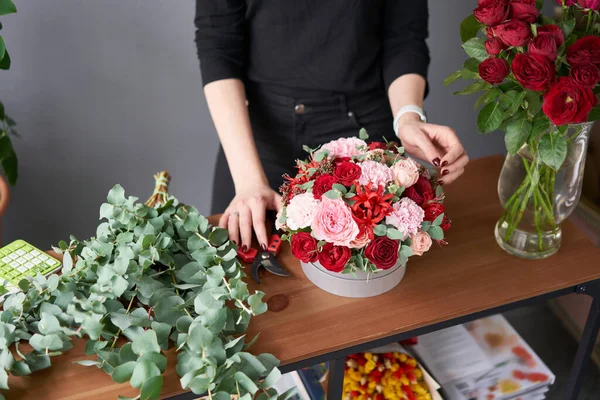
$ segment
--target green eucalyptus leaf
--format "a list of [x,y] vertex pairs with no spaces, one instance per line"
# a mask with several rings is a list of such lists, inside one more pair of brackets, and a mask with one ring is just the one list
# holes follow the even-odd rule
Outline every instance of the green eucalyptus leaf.
[[159,353],[161,349],[158,343],[156,332],[152,330],[147,330],[142,335],[135,339],[132,343],[132,350],[135,354],[142,355],[149,352],[155,352]]
[[432,225],[428,232],[432,239],[437,240],[441,240],[444,238],[444,234],[442,229],[438,226],[434,226]]
[[145,381],[142,386],[140,392],[140,399],[143,400],[159,399],[162,390],[163,384],[163,375],[154,376]]
[[149,360],[143,360],[136,363],[130,381],[131,386],[135,388],[141,388],[143,384],[151,378],[157,376],[161,375],[159,368],[153,363]]
[[123,383],[127,382],[131,379],[134,370],[137,364],[135,361],[129,361],[119,365],[115,368],[112,374],[112,378],[115,382],[119,383]]

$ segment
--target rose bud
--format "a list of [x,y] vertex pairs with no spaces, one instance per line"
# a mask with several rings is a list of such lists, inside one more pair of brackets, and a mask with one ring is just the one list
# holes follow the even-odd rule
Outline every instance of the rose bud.
[[505,51],[506,47],[502,41],[498,38],[494,37],[492,37],[485,42],[485,48],[489,55],[495,55],[493,56],[500,54],[504,49]]
[[515,19],[523,21],[529,23],[534,23],[538,19],[539,15],[539,11],[536,6],[518,2],[510,2],[511,12],[511,17]]
[[524,53],[516,55],[512,65],[514,75],[517,80],[524,88],[535,91],[544,91],[554,79],[556,74],[556,66],[545,57],[537,54]]
[[573,81],[583,86],[594,88],[600,81],[600,69],[590,63],[574,67],[570,72],[570,76]]
[[480,76],[483,80],[491,84],[499,84],[509,75],[510,71],[509,66],[506,60],[499,58],[489,58],[484,61],[480,63],[478,67]]
[[537,28],[537,32],[538,36],[543,35],[549,35],[553,37],[556,42],[558,48],[564,43],[564,33],[561,28],[553,24],[545,25]]
[[509,3],[505,0],[485,0],[480,2],[477,8],[473,12],[476,19],[484,25],[493,26],[505,21],[508,18],[510,11]]
[[495,35],[501,39],[506,46],[518,47],[526,45],[529,41],[532,35],[530,24],[523,21],[513,20],[497,26],[494,29]]
[[552,36],[548,35],[537,35],[531,42],[529,46],[529,51],[531,54],[535,54],[543,56],[547,58],[553,63],[556,59],[558,52],[556,42]]

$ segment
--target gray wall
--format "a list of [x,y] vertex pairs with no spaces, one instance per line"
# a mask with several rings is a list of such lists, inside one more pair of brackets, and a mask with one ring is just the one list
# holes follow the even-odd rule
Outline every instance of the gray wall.
[[[97,223],[98,209],[110,187],[120,182],[129,194],[146,199],[153,187],[152,173],[166,168],[175,178],[171,191],[183,201],[195,205],[204,213],[208,213],[215,151],[218,142],[203,96],[193,40],[193,0],[97,1],[58,0],[17,1],[18,14],[2,17],[3,34],[14,63],[10,72],[0,71],[1,97],[9,114],[17,121],[22,138],[14,143],[20,159],[20,179],[13,193],[13,201],[3,221],[5,244],[19,237],[45,248],[72,233],[81,238],[91,236]],[[455,127],[472,158],[503,152],[503,140],[500,134],[483,137],[477,134],[473,109],[474,97],[454,98],[451,90],[442,88],[443,78],[459,67],[463,59],[458,32],[459,23],[473,8],[476,1],[453,1],[450,8],[447,0],[430,0],[430,43],[433,61],[430,73],[431,93],[426,103],[431,121]]]

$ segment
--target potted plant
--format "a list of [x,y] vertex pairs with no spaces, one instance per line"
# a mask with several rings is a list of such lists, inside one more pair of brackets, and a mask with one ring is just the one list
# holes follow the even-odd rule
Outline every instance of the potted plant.
[[293,254],[300,260],[305,276],[320,288],[334,294],[347,297],[370,297],[389,291],[399,283],[404,276],[406,263],[410,256],[420,255],[429,250],[433,240],[444,243],[444,231],[450,227],[450,221],[444,214],[444,192],[428,169],[403,155],[404,150],[396,143],[366,142],[368,136],[364,128],[358,137],[344,138],[327,143],[317,150],[306,148],[310,155],[308,160],[297,162],[298,174],[294,177],[286,176],[286,182],[281,189],[285,204],[277,219],[278,228],[287,233],[281,238],[290,241]]
[[477,122],[479,132],[485,134],[498,130],[505,131],[505,141],[508,152],[498,183],[498,191],[504,211],[496,225],[495,236],[500,247],[511,254],[530,259],[546,258],[558,251],[561,241],[561,222],[569,216],[579,202],[588,140],[593,122],[600,118],[598,102],[600,75],[600,2],[593,0],[555,0],[562,7],[562,21],[558,22],[540,13],[544,0],[480,0],[473,14],[462,22],[460,31],[464,50],[470,58],[465,61],[463,68],[445,79],[446,86],[461,78],[476,81],[455,94],[460,95],[483,92],[476,103],[476,108],[481,106]]
[[[0,101],[0,164],[10,184],[15,185],[18,175],[18,162],[17,157],[11,142],[11,136],[18,136],[15,128],[15,123],[5,112],[4,106]],[[1,226],[2,216],[6,210],[10,197],[10,193],[8,185],[2,176],[0,176],[0,244],[2,243],[1,230]],[[10,68],[11,61],[2,36],[0,36],[0,69],[7,70]],[[0,0],[0,15],[6,15],[16,12],[16,8],[11,0]],[[2,28],[0,23],[0,29]]]

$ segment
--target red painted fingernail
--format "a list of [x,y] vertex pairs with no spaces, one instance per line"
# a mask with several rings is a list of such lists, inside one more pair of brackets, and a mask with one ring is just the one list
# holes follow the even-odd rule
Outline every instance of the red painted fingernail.
[[246,253],[248,251],[248,247],[247,245],[243,245],[242,250],[243,253]]
[[444,176],[448,174],[450,172],[446,169],[442,171],[442,176]]
[[440,165],[440,158],[436,158],[432,161],[434,165],[439,167]]
[[443,167],[447,166],[448,165],[448,161],[442,161],[444,162],[440,165]]
[[444,182],[441,180],[439,180],[438,183],[440,185],[444,185]]
[[261,244],[261,248],[263,252],[266,252],[267,250],[267,248],[266,244]]

